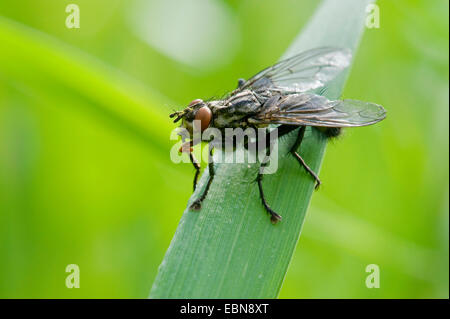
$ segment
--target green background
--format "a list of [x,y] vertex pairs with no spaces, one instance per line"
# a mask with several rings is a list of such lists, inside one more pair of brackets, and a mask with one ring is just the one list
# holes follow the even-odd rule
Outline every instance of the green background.
[[[317,1],[216,1],[198,0],[170,8],[171,1],[87,0],[69,1],[47,0],[12,1],[0,0],[0,298],[76,298],[83,297],[146,298],[191,192],[193,169],[190,164],[175,164],[170,161],[169,151],[174,142],[169,140],[169,131],[175,127],[166,117],[172,109],[180,109],[193,99],[219,96],[235,87],[238,77],[246,78],[278,60],[317,7]],[[366,29],[342,97],[371,101],[384,105],[389,117],[377,126],[346,130],[342,137],[329,144],[320,175],[324,185],[314,195],[299,242],[280,294],[280,298],[448,298],[448,128],[448,1],[386,1],[380,0],[380,29]],[[81,12],[81,29],[67,29],[65,6],[77,2]],[[378,264],[381,272],[380,289],[368,289],[365,284],[367,264]],[[67,264],[78,264],[81,272],[80,289],[65,288]]]

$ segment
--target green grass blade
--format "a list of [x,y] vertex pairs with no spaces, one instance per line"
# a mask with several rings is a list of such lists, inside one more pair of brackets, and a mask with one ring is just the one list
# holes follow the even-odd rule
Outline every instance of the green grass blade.
[[[313,191],[313,182],[292,156],[284,156],[295,139],[295,133],[282,140],[279,147],[279,170],[274,174],[265,176],[263,183],[267,198],[272,207],[283,216],[283,221],[273,227],[260,202],[257,185],[254,181],[258,167],[245,164],[216,164],[217,174],[200,212],[185,211],[161,265],[150,294],[150,298],[273,298],[278,295],[296,245]],[[284,58],[313,47],[326,46],[335,46],[356,49],[364,27],[366,5],[373,1],[349,0],[341,1],[329,0],[321,4],[307,26],[286,52]],[[300,153],[313,170],[319,171],[326,145],[326,139],[315,130],[308,129],[301,147]],[[330,98],[337,98],[341,93],[347,74],[344,74],[332,82],[325,95]],[[208,177],[206,170],[188,205],[197,198]]]

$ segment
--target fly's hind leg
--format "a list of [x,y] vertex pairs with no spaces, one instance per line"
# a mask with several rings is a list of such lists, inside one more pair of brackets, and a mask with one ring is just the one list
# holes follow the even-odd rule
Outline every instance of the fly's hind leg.
[[297,150],[300,146],[304,136],[306,127],[302,126],[299,131],[299,133],[296,140],[294,144],[290,150],[290,152],[306,170],[315,180],[316,182],[315,189],[318,189],[321,184],[321,182],[319,178],[315,172],[309,167],[303,159],[298,153]]
[[263,177],[264,173],[263,172],[270,155],[271,151],[272,151],[270,147],[269,148],[270,152],[269,155],[266,155],[258,170],[258,173],[256,181],[257,181],[258,185],[260,198],[265,209],[267,213],[271,214],[271,222],[274,224],[282,220],[282,217],[273,210],[268,204],[265,198],[263,189],[262,184]]
[[193,202],[190,207],[193,210],[199,210],[201,209],[201,205],[203,201],[206,197],[210,187],[215,175],[213,157],[213,148],[214,147],[210,146],[209,147],[208,165],[209,175],[208,180],[205,188],[198,199]]

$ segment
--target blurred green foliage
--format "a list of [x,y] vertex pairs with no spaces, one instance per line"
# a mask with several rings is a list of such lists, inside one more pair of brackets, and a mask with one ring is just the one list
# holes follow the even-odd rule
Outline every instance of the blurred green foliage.
[[[219,28],[199,40],[194,33],[184,37],[188,46],[209,47],[231,42],[233,46],[206,58],[203,65],[193,58],[181,61],[166,42],[138,29],[147,9],[143,1],[116,0],[40,1],[0,1],[0,298],[147,297],[156,272],[191,193],[193,168],[189,164],[175,165],[169,159],[171,122],[164,119],[172,108],[179,108],[195,98],[219,95],[235,87],[237,78],[250,76],[278,59],[315,9],[317,1],[191,1],[210,6],[197,6],[183,18],[205,29],[212,20],[204,18],[209,14],[221,19],[224,30]],[[342,97],[371,101],[384,105],[388,111],[388,118],[377,126],[345,131],[344,136],[329,145],[321,171],[322,189],[314,195],[298,246],[280,294],[280,298],[448,298],[448,115],[448,1],[380,1],[380,28],[366,30]],[[81,289],[67,289],[65,267],[71,263],[79,264],[81,272]],[[77,2],[81,11],[81,29],[67,29],[65,6]],[[381,268],[381,289],[367,289],[365,266],[374,263]],[[177,18],[170,15],[163,16],[158,35],[172,34]],[[153,0],[154,10],[169,11]]]

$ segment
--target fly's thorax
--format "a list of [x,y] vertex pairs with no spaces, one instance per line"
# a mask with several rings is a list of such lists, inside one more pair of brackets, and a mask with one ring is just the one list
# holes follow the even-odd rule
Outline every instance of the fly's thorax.
[[224,100],[210,102],[213,115],[213,125],[219,129],[229,127],[229,128],[244,127],[248,125],[247,120],[250,116],[257,114],[261,109],[262,104],[251,90],[245,90]]

